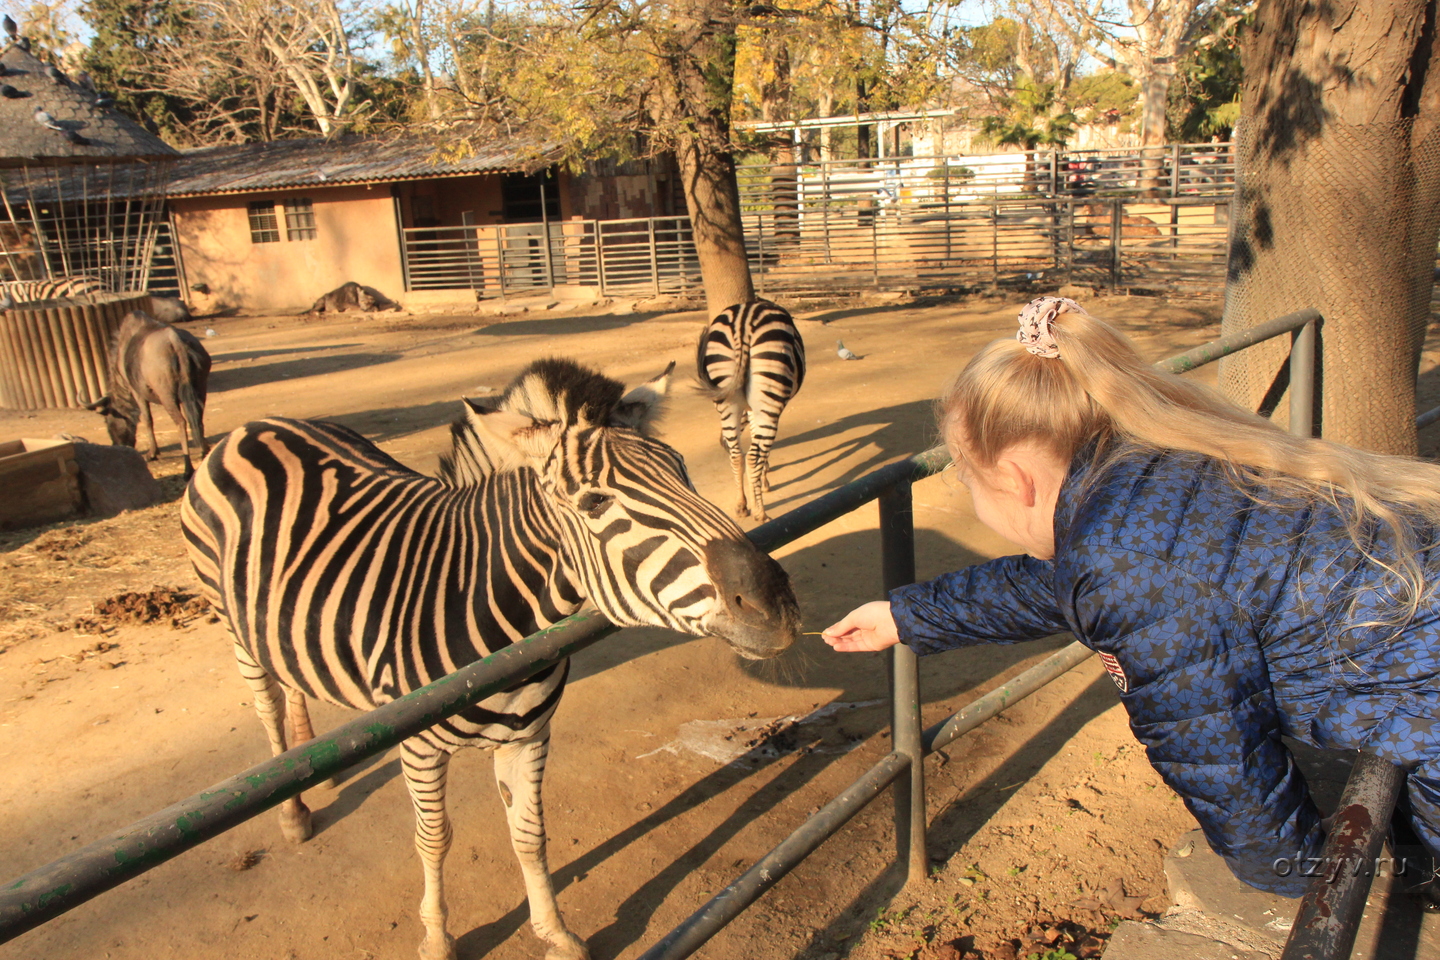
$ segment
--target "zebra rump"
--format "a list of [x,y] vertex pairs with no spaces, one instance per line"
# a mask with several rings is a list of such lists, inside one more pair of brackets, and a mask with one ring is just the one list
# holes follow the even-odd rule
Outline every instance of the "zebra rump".
[[[275,418],[245,425],[217,445],[188,486],[181,514],[192,562],[205,592],[225,623],[274,753],[311,736],[307,695],[362,709],[399,697],[560,620],[590,602],[618,625],[653,625],[723,638],[746,657],[777,656],[799,633],[798,606],[783,569],[752,545],[725,514],[693,491],[680,454],[648,434],[668,384],[668,372],[631,390],[569,360],[544,360],[527,367],[494,406],[467,400],[437,478],[415,473],[345,426]],[[562,662],[403,742],[402,767],[416,812],[416,843],[425,870],[422,959],[454,960],[454,940],[446,930],[442,869],[451,838],[444,789],[450,754],[464,744],[490,745],[513,845],[525,876],[533,929],[550,947],[551,960],[579,960],[589,953],[560,917],[547,865],[540,791],[552,716],[564,688],[569,662]],[[281,828],[289,840],[305,840],[311,832],[309,811],[297,796],[280,805]]]
[[[762,493],[769,489],[768,474],[769,451],[778,433],[778,421],[784,409],[802,386],[806,369],[803,340],[789,312],[773,302],[758,299],[726,308],[703,328],[697,348],[696,368],[701,387],[714,403],[721,418],[721,442],[728,452],[739,495],[736,514],[766,520]],[[749,451],[743,449],[741,433],[749,427]]]
[[94,277],[74,276],[42,280],[28,280],[0,281],[0,309],[8,309],[20,303],[60,299],[72,299],[104,292],[109,289],[104,282]]

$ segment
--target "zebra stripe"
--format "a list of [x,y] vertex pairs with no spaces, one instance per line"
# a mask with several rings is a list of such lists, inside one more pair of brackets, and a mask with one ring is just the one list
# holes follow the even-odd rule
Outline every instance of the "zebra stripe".
[[[365,709],[410,692],[573,613],[588,599],[618,625],[648,624],[722,637],[747,656],[774,656],[793,641],[799,614],[784,571],[754,548],[725,513],[694,493],[678,452],[644,434],[669,380],[665,375],[624,395],[621,385],[568,361],[542,361],[525,370],[493,410],[469,400],[437,479],[410,471],[348,428],[328,423],[273,419],[246,424],[217,445],[188,486],[181,514],[191,559],[204,591],[226,623],[274,753],[285,750],[287,711],[295,736],[310,735],[306,695]],[[452,750],[468,744],[497,745],[496,769],[514,846],[526,879],[533,925],[557,957],[584,957],[586,947],[561,921],[545,861],[540,787],[552,717],[569,671],[564,661],[406,741],[401,760],[417,816],[417,845],[425,870],[423,957],[453,958],[453,942],[446,930],[441,870],[451,837],[445,806],[445,770]],[[297,842],[310,836],[309,813],[298,797],[281,805],[282,832]]]
[[9,308],[4,302],[8,300],[10,306],[19,303],[57,299],[69,299],[105,292],[109,289],[104,282],[96,278],[85,276],[75,276],[43,280],[28,280],[0,281],[0,309]]
[[[805,368],[804,342],[789,312],[771,301],[754,300],[727,308],[708,323],[701,335],[697,350],[697,375],[713,399],[721,420],[721,440],[728,453],[739,493],[736,514],[766,521],[763,493],[769,489],[768,473],[769,453],[777,434],[780,415],[804,382]],[[741,432],[749,424],[749,451],[742,451]]]

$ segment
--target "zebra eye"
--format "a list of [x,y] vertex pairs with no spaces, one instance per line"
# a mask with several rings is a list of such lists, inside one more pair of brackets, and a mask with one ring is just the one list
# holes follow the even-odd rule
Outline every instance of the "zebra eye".
[[580,497],[577,503],[577,509],[591,518],[597,518],[614,499],[614,497],[594,492],[587,492]]

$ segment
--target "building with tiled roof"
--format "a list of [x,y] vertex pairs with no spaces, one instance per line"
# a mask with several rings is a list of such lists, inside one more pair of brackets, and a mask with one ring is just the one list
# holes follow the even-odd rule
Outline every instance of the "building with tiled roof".
[[[127,160],[162,160],[178,158],[180,153],[119,112],[100,105],[105,102],[101,95],[39,60],[20,45],[12,42],[0,55],[0,85],[0,160],[0,167],[44,166],[105,163]],[[37,110],[49,117],[49,124],[36,119]]]

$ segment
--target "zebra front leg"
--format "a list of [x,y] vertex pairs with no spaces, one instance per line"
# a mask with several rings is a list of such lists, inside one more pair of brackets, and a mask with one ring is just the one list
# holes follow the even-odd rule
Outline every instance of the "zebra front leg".
[[452,831],[446,807],[445,791],[450,753],[417,737],[403,741],[401,750],[402,768],[416,814],[416,846],[424,872],[424,889],[419,914],[427,933],[419,948],[420,960],[456,960],[455,940],[446,930],[448,911],[444,895],[443,866],[452,840]]
[[534,739],[499,745],[495,751],[495,774],[506,812],[512,843],[524,876],[530,909],[532,926],[538,936],[549,945],[545,960],[587,960],[589,953],[586,944],[566,927],[560,914],[548,865],[541,790],[545,765],[548,754],[549,724]]
[[744,517],[749,515],[749,508],[746,497],[743,455],[740,436],[745,414],[742,402],[736,399],[718,399],[714,401],[721,420],[721,441],[728,454],[739,497],[735,511],[738,516]]
[[[286,712],[292,743],[297,746],[302,743],[314,739],[315,736],[308,711],[307,699],[303,691],[296,689],[288,689],[286,693],[287,707]],[[337,783],[333,777],[314,785],[324,789],[334,789]]]
[[[280,686],[243,646],[236,642],[235,652],[242,676],[251,689],[257,713],[268,735],[273,756],[277,756],[287,749],[285,730],[286,698],[282,697]],[[299,794],[282,802],[278,808],[282,834],[288,841],[296,843],[307,841],[312,835],[311,813]]]

